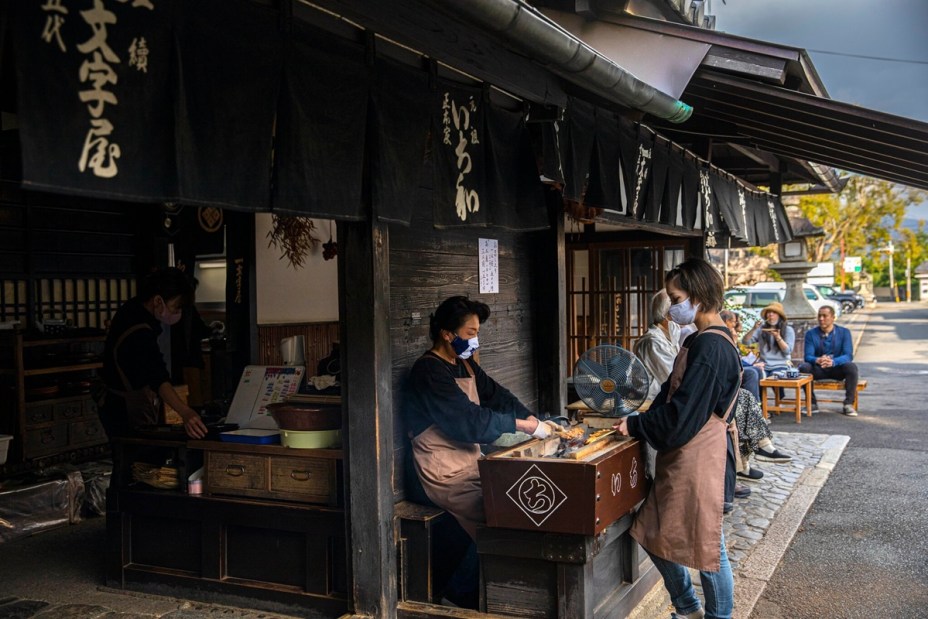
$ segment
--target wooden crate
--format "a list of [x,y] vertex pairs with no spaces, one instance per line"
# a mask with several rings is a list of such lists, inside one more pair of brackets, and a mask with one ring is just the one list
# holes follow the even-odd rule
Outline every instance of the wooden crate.
[[534,441],[488,456],[479,463],[488,526],[506,528],[587,535],[596,535],[633,509],[646,495],[646,484],[640,445],[638,440],[623,438],[616,440],[604,440],[601,449],[577,460],[540,456],[544,452],[543,441]]

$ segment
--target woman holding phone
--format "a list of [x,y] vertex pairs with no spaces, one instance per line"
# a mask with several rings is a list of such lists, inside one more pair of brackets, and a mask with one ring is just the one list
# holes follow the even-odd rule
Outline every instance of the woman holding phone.
[[746,345],[757,343],[760,361],[764,364],[763,369],[768,376],[775,372],[785,371],[792,366],[791,355],[795,342],[795,330],[788,325],[787,316],[781,303],[773,302],[761,311],[762,320],[758,320],[752,328],[742,339],[742,343]]

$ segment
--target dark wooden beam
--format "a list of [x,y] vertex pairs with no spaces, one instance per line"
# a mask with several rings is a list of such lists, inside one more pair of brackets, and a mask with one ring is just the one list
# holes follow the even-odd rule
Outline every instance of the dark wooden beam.
[[389,231],[386,224],[375,222],[345,223],[338,225],[339,265],[339,301],[342,339],[342,409],[346,418],[344,439],[347,519],[351,599],[356,616],[389,617],[394,615],[397,602],[396,552],[393,527],[393,412],[390,331]]
[[538,255],[540,259],[533,263],[537,271],[532,278],[539,286],[533,294],[535,300],[536,362],[539,390],[539,411],[559,415],[564,412],[567,401],[566,377],[570,375],[570,370],[567,366],[567,345],[566,250],[564,228],[564,218],[560,208],[559,193],[552,190],[548,192],[551,228],[538,233]]

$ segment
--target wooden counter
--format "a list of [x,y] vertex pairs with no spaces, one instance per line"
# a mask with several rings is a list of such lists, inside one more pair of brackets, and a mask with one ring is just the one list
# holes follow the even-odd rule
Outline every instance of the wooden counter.
[[[183,476],[188,474],[201,462],[222,461],[235,468],[239,458],[248,468],[264,462],[266,477],[243,475],[259,485],[258,495],[242,496],[239,491],[250,492],[256,488],[218,488],[219,492],[197,496],[185,494],[185,483],[178,490],[160,490],[122,478],[121,484],[110,487],[107,497],[107,533],[108,541],[107,582],[109,586],[156,591],[165,585],[185,588],[184,596],[202,597],[201,591],[249,597],[260,608],[262,601],[287,604],[314,610],[312,615],[337,617],[348,611],[347,556],[344,513],[341,507],[341,453],[337,450],[302,450],[271,446],[225,443],[213,441],[159,440],[155,447],[174,451]],[[287,490],[276,494],[271,472],[288,465],[290,473],[280,475],[312,492]],[[325,487],[321,492],[314,472],[324,471]],[[145,442],[130,438],[128,446],[134,447]],[[330,472],[336,480],[330,485]]]

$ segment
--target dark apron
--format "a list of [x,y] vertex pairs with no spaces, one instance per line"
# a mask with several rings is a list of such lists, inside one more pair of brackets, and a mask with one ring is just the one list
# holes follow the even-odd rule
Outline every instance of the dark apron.
[[[485,522],[483,496],[477,463],[482,454],[478,444],[454,441],[434,424],[412,439],[413,458],[418,475],[425,493],[431,501],[454,516],[472,539],[476,540],[476,526]],[[480,404],[473,372],[468,362],[462,361],[470,377],[454,379],[473,404]]]
[[[654,555],[684,566],[706,571],[718,571],[720,567],[720,551],[722,528],[724,485],[729,431],[729,417],[737,400],[738,390],[722,417],[713,413],[695,437],[679,448],[658,452],[654,482],[629,533],[643,547]],[[687,366],[688,348],[683,347],[675,359],[667,398],[668,402],[681,383]],[[726,338],[735,346],[731,337],[722,332],[705,330],[698,337],[708,334],[715,334]]]
[[124,390],[107,389],[108,393],[122,398],[125,402],[125,427],[131,430],[140,427],[161,424],[160,404],[157,394],[147,385],[139,389],[133,389],[128,379],[119,364],[119,349],[126,338],[133,333],[142,329],[152,329],[148,324],[138,324],[128,329],[122,334],[114,345],[113,352],[114,366],[124,386]]

